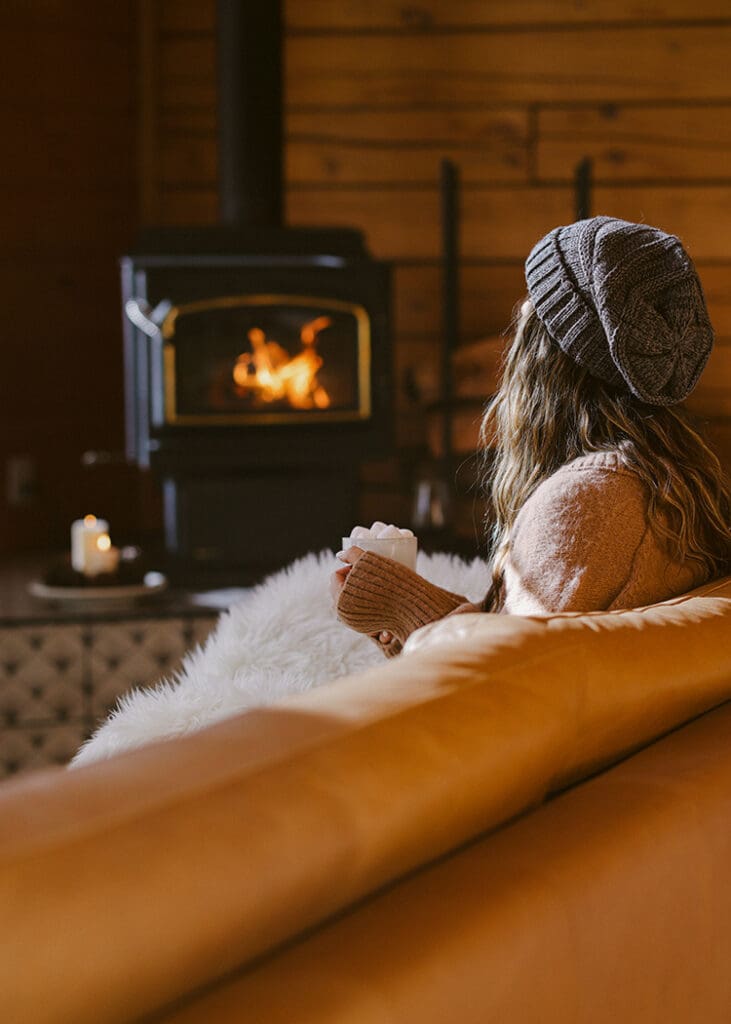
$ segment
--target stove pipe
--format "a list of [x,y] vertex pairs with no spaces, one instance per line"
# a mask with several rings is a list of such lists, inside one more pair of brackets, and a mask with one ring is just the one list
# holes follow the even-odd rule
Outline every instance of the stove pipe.
[[282,223],[283,139],[282,90],[282,21],[280,0],[217,0],[218,131],[219,145],[219,204],[221,224],[232,227],[280,227]]

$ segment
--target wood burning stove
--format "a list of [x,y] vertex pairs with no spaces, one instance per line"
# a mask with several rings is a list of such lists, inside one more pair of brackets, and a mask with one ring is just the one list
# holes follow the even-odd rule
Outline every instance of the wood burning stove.
[[357,518],[358,467],[362,458],[386,451],[391,441],[389,267],[368,257],[360,232],[348,229],[288,229],[282,226],[282,108],[281,3],[218,0],[217,20],[220,228],[148,230],[140,239],[135,252],[122,261],[125,334],[127,457],[157,474],[163,486],[167,567],[175,579],[195,583],[250,580],[308,550],[334,545]]
[[331,545],[357,517],[357,469],[364,458],[385,452],[391,440],[389,267],[369,259],[358,233],[351,231],[157,231],[142,237],[138,251],[122,260],[123,297],[126,311],[127,455],[139,465],[151,468],[162,480],[165,515],[165,545],[172,576],[188,582],[250,579],[309,550]]

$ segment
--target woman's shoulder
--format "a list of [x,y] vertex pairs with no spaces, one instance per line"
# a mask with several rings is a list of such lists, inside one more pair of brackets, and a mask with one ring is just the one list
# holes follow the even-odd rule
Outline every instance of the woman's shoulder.
[[649,493],[645,484],[623,461],[620,453],[607,451],[580,457],[564,465],[541,483],[522,506],[516,518],[512,533],[513,548],[543,551],[549,559],[556,558],[559,552],[570,560],[587,558],[590,549],[596,555],[602,549],[607,558],[615,558],[617,546],[624,552],[639,545],[648,527]]
[[506,610],[526,614],[530,611],[591,610],[620,607],[634,607],[669,598],[704,582],[693,565],[676,563],[657,536],[650,518],[650,489],[616,451],[587,454],[566,464],[541,483],[520,510],[515,522],[506,572]]
[[[618,452],[602,452],[580,457],[563,466],[539,485],[520,510],[512,533],[510,554],[506,568],[506,610],[521,613],[531,611],[592,610],[610,607],[634,577],[637,554],[647,542],[649,493],[639,477],[629,469]],[[653,561],[652,576],[657,575]]]
[[543,481],[535,490],[524,506],[533,514],[539,509],[554,509],[556,513],[574,511],[577,503],[596,507],[596,512],[605,518],[617,512],[625,519],[629,513],[638,514],[643,518],[647,508],[649,497],[646,485],[627,463],[619,450],[608,450],[580,456],[561,467]]
[[624,482],[632,484],[639,483],[639,477],[627,462],[625,457],[618,448],[589,453],[578,457],[559,468],[549,479],[567,480],[578,474],[587,479],[594,479],[598,482],[602,481],[606,483],[617,478],[622,478]]

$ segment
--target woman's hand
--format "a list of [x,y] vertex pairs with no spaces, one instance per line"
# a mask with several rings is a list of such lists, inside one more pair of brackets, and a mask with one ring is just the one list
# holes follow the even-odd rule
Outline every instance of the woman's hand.
[[342,552],[338,552],[337,556],[339,560],[345,563],[342,568],[337,569],[330,577],[330,592],[336,605],[348,574],[353,566],[364,554],[363,550],[355,546],[353,546]]
[[[330,592],[336,607],[347,577],[353,566],[363,556],[364,552],[361,548],[354,546],[337,554],[338,559],[345,563],[342,567],[336,570],[330,577]],[[383,629],[376,638],[380,644],[389,644],[393,638],[392,632]]]

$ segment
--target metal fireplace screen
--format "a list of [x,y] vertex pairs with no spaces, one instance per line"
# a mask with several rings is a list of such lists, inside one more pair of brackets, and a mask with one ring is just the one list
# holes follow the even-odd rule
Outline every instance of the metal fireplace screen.
[[354,421],[367,419],[371,415],[370,372],[371,353],[369,316],[362,306],[344,301],[295,295],[264,294],[212,298],[171,307],[162,324],[164,379],[164,420],[171,425],[224,425],[318,421]]

